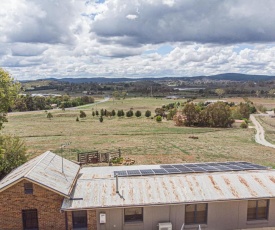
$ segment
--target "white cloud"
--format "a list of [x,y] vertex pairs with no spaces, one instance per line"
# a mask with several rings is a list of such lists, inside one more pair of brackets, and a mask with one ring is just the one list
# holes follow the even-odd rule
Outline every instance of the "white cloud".
[[1,0],[0,15],[0,66],[5,68],[13,74],[17,79],[29,79],[49,77],[93,77],[97,76],[112,77],[188,76],[216,74],[226,72],[235,72],[257,74],[274,74],[275,66],[275,32],[273,28],[275,23],[275,6],[272,0],[266,0],[265,4],[255,0],[248,1],[242,0],[229,1],[221,0],[135,0],[126,2],[121,0],[107,0],[100,4],[93,0]]

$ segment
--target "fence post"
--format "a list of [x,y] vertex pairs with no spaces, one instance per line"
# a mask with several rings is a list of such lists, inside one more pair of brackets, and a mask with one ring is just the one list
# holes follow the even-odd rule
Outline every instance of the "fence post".
[[98,154],[98,161],[101,162],[102,162],[101,160],[102,156],[101,158],[101,152],[100,154],[97,150]]

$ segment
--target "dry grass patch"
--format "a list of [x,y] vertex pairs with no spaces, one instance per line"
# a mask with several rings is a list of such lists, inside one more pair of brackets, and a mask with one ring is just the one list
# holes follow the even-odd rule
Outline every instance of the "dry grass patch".
[[[79,114],[79,110],[52,110],[51,112],[54,116],[52,120],[47,119],[44,111],[29,113],[15,113],[9,115],[9,120],[3,132],[20,136],[25,140],[28,146],[28,151],[30,155],[34,156],[51,149],[53,152],[60,153],[60,146],[64,143],[71,142],[70,146],[64,149],[64,156],[70,159],[76,159],[77,153],[95,150],[104,151],[121,149],[123,156],[135,159],[137,164],[153,164],[207,161],[236,161],[238,160],[258,163],[266,165],[275,165],[275,150],[255,143],[253,129],[225,129],[201,128],[175,127],[172,121],[157,122],[153,119],[144,118],[144,111],[148,109],[152,111],[163,104],[172,103],[176,101],[150,98],[133,98],[115,102],[110,101],[102,104],[86,106],[85,111],[88,117],[77,122],[75,120]],[[99,122],[98,117],[92,117],[92,109],[99,109],[113,110],[124,109],[125,111],[131,108],[139,108],[143,113],[142,118],[104,118],[103,124]],[[187,138],[192,135],[197,136],[198,139]]]

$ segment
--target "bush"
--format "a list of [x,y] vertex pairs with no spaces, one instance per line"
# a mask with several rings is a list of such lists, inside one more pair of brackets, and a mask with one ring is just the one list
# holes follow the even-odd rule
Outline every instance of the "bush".
[[136,118],[137,117],[140,117],[141,115],[141,113],[138,109],[135,113]]
[[86,117],[86,113],[85,112],[81,110],[80,113],[80,118],[85,118]]
[[115,110],[112,110],[111,115],[113,116],[117,115],[116,114]]
[[48,112],[50,113],[47,113],[47,118],[49,119],[53,118],[53,117],[52,113]]
[[95,116],[95,112],[93,110],[92,114],[93,118]]
[[244,129],[244,128],[248,128],[248,125],[245,121],[241,123],[240,127]]
[[99,114],[98,110],[97,109],[95,114],[96,114],[97,117]]
[[76,121],[79,122],[79,117],[77,115]]
[[134,111],[130,110],[126,112],[126,117],[132,117],[133,116],[133,112]]
[[156,118],[157,123],[158,122],[161,122],[162,120],[162,118],[159,114]]
[[103,122],[103,118],[102,115],[99,119],[100,122]]
[[151,111],[147,110],[145,113],[145,117],[149,118],[151,115]]

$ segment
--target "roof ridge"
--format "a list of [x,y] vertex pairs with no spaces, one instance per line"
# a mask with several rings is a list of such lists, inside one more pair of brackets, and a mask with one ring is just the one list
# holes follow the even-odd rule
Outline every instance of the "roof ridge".
[[[45,154],[31,169],[22,177],[27,177],[39,163],[50,153],[52,152],[48,151],[43,154]],[[41,153],[40,157],[42,155]]]

